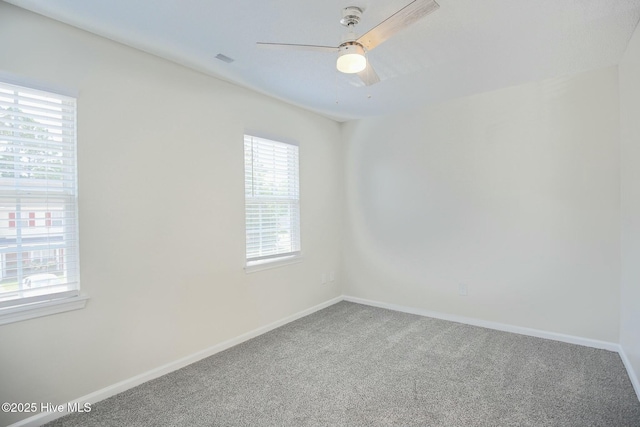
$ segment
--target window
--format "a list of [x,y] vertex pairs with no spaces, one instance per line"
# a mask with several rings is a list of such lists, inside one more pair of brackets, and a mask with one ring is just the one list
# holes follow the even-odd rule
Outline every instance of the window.
[[8,84],[0,82],[0,312],[27,304],[61,299],[79,295],[76,154],[76,100],[70,97]]
[[245,210],[246,232],[246,261],[248,266],[300,255],[300,224],[298,146],[248,135],[244,136],[245,168]]

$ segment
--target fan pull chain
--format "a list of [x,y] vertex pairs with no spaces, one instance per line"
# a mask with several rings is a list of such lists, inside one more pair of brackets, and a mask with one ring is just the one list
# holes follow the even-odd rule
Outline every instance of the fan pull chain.
[[339,101],[338,78],[338,73],[340,73],[336,70],[334,73],[335,79],[334,77],[335,95],[335,104],[338,105],[339,105]]
[[[371,71],[372,69],[369,62],[368,52],[369,51],[365,50],[365,56],[367,63],[367,80],[370,81],[371,81]],[[367,88],[367,98],[370,99],[372,98],[370,87],[371,86],[365,85]]]

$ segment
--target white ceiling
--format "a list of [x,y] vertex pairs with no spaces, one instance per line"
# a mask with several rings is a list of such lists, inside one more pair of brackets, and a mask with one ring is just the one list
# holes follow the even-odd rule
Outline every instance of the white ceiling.
[[[444,100],[527,82],[614,65],[618,63],[640,18],[640,0],[439,0],[440,9],[397,34],[367,55],[383,81],[371,87],[363,86],[357,77],[338,73],[335,68],[336,54],[300,51],[285,51],[257,48],[256,41],[326,45],[338,46],[346,30],[339,22],[343,7],[354,5],[364,9],[363,19],[355,30],[361,35],[407,4],[411,0],[166,0],[144,1],[119,0],[101,1],[73,0],[6,0],[7,2],[286,101],[341,121],[396,112]],[[236,60],[229,64],[214,58],[220,53]]]

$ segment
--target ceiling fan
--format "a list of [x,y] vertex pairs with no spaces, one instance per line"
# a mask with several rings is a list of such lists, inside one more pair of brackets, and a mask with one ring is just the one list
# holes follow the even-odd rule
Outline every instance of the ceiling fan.
[[363,9],[354,5],[343,9],[343,17],[339,22],[349,30],[338,47],[331,46],[296,44],[259,42],[258,46],[263,47],[296,50],[310,50],[324,52],[339,52],[336,66],[339,71],[350,74],[357,73],[358,77],[368,86],[377,83],[381,80],[366,57],[366,53],[379,45],[404,28],[410,25],[439,8],[439,4],[434,0],[414,0],[384,20],[359,38],[355,35],[354,28],[360,21]]

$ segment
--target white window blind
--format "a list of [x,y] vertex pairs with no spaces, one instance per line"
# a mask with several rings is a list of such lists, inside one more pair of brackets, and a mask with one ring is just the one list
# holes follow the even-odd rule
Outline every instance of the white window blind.
[[245,168],[246,250],[247,263],[275,258],[300,254],[300,216],[299,193],[299,151],[298,146],[248,135],[244,136]]
[[70,97],[8,84],[0,82],[0,308],[78,295],[79,285],[77,214],[76,130],[76,100]]

